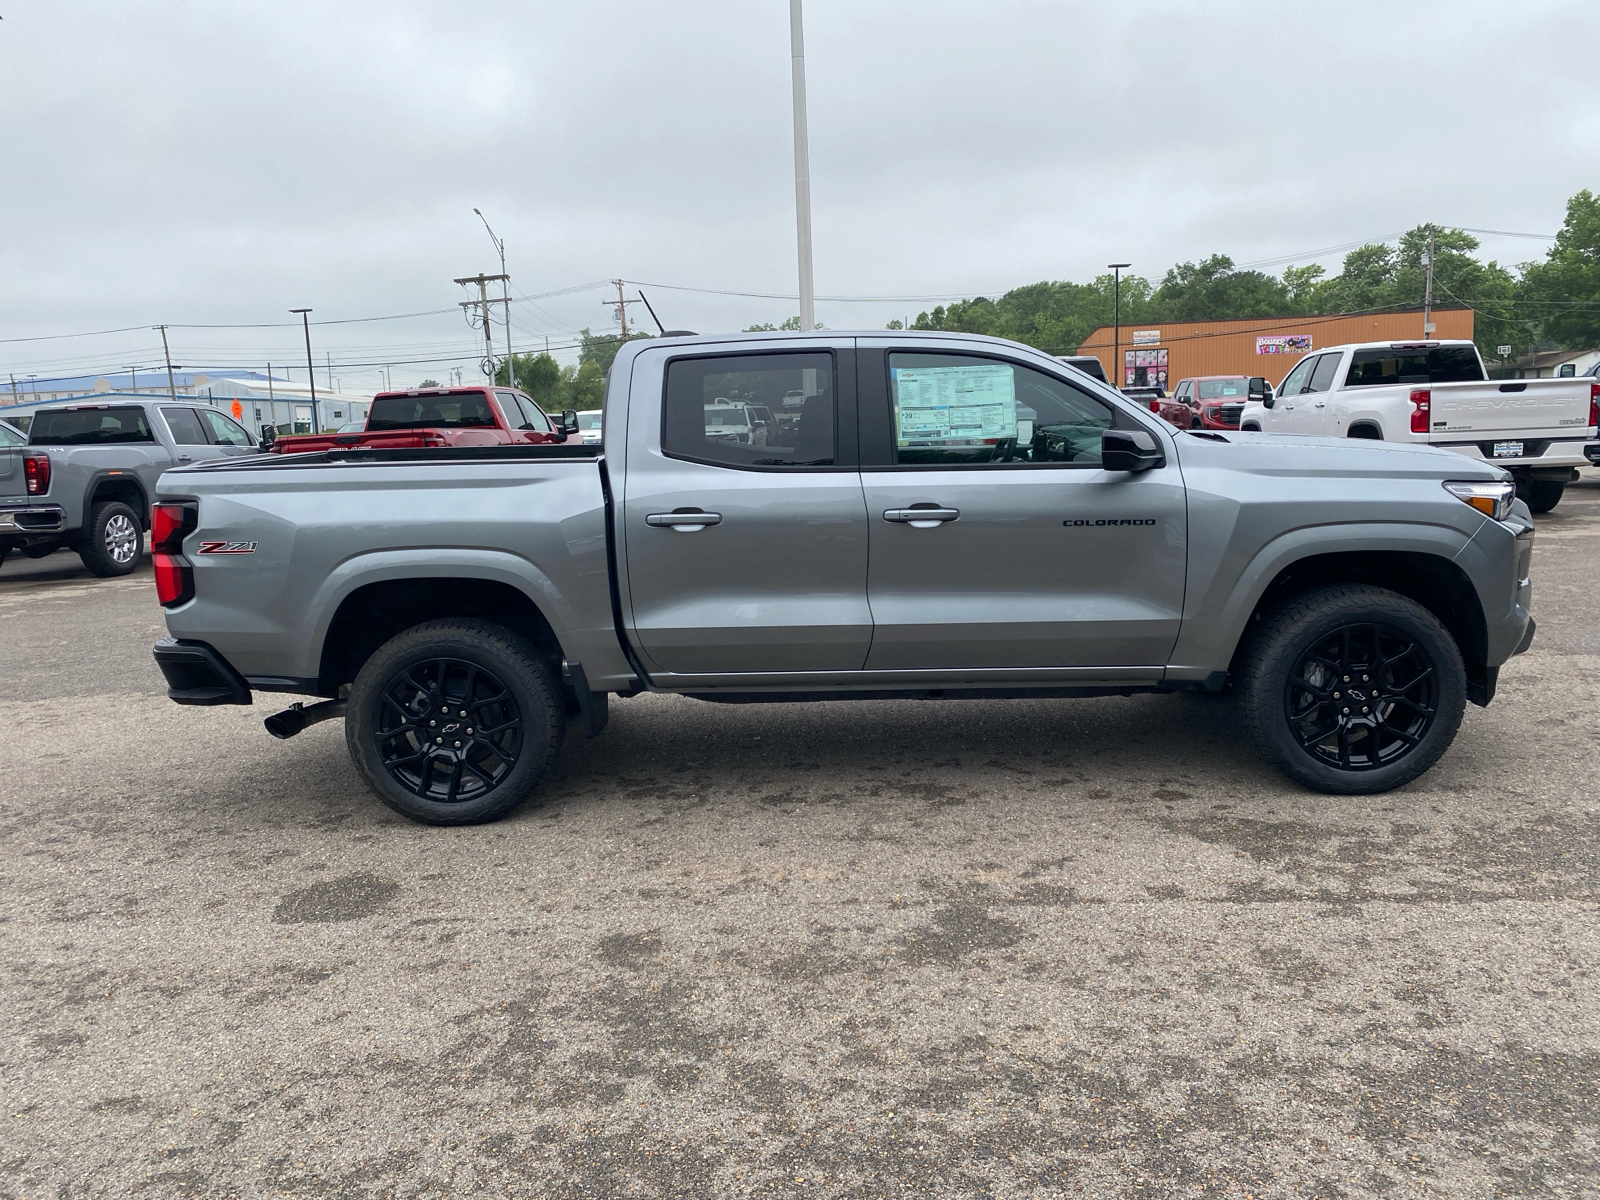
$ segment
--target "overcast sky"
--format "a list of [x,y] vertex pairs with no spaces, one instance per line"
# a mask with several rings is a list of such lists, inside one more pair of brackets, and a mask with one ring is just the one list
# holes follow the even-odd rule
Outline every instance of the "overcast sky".
[[[475,206],[505,239],[515,294],[529,297],[620,276],[644,287],[668,327],[723,331],[796,313],[794,300],[729,297],[665,286],[791,295],[796,288],[787,0],[609,1],[447,0],[0,0],[0,116],[6,167],[0,193],[0,339],[141,326],[271,324],[308,305],[319,322],[451,309],[464,295],[450,280],[499,265]],[[1340,260],[1319,249],[1388,236],[1423,221],[1526,233],[1555,233],[1572,192],[1600,188],[1600,5],[1593,0],[1170,3],[991,0],[806,0],[817,293],[824,297],[896,297],[883,303],[818,302],[818,319],[833,328],[878,327],[951,296],[993,293],[1040,279],[1088,279],[1116,259],[1156,278],[1172,263],[1223,251],[1242,264]],[[345,390],[376,386],[372,361],[447,358],[475,372],[475,337],[455,312],[435,317],[313,327],[318,364],[329,351]],[[161,362],[159,334],[0,342],[0,372],[47,374]],[[197,366],[304,362],[298,329],[172,330],[174,360]],[[517,347],[569,344],[577,328],[615,328],[599,287],[513,306]],[[1511,264],[1542,256],[1547,242],[1489,236],[1484,252]],[[395,367],[396,384],[444,374],[447,362]]]

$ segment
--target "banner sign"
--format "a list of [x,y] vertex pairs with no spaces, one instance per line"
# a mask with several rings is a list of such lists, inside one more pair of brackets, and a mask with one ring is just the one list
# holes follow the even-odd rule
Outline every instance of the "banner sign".
[[1256,338],[1256,355],[1302,355],[1312,350],[1312,338],[1310,334],[1298,335],[1262,336]]
[[1136,346],[1158,344],[1161,340],[1161,330],[1136,330],[1132,332],[1132,344]]

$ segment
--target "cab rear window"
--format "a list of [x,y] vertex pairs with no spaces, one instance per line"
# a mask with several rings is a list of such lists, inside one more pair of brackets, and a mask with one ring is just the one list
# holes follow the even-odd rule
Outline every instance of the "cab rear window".
[[485,394],[481,392],[465,392],[455,394],[407,396],[380,396],[373,401],[366,427],[367,432],[424,428],[463,428],[494,427],[496,422]]
[[151,442],[155,440],[143,409],[135,407],[111,407],[107,408],[39,412],[35,415],[29,431],[30,445],[88,445]]
[[1344,387],[1483,381],[1485,377],[1477,355],[1472,346],[1441,346],[1430,348],[1390,348],[1359,350],[1354,353]]

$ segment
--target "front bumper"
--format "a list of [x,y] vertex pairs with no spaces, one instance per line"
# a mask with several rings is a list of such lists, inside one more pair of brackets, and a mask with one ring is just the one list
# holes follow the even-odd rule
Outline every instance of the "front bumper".
[[162,638],[153,647],[154,658],[168,684],[168,697],[176,703],[190,705],[252,704],[251,691],[244,678],[215,649],[205,642],[170,638]]
[[66,529],[66,511],[58,505],[23,504],[0,506],[0,535],[29,535],[59,533]]

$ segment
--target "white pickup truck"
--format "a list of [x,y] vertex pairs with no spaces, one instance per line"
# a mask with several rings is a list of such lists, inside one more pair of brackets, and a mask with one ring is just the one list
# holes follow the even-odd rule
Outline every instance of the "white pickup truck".
[[1536,514],[1554,509],[1578,467],[1588,464],[1584,444],[1596,440],[1600,381],[1584,378],[1489,381],[1476,347],[1469,341],[1431,341],[1408,343],[1366,343],[1331,347],[1309,354],[1290,370],[1275,395],[1250,399],[1241,416],[1241,430],[1370,439],[1437,446],[1506,468],[1516,481],[1517,493]]

